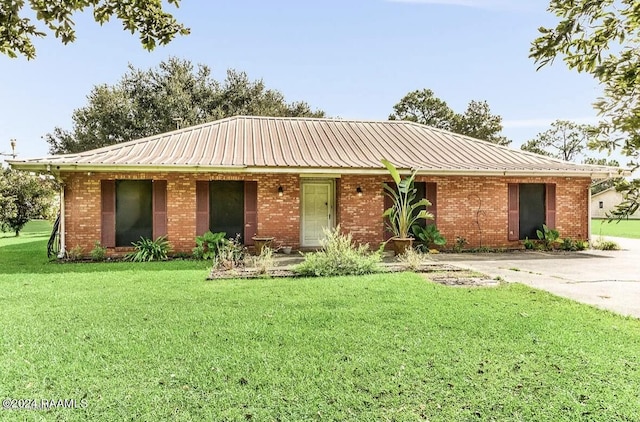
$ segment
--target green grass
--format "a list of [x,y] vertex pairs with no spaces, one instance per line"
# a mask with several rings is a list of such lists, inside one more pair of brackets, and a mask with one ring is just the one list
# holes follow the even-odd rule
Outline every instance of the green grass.
[[53,420],[404,420],[640,420],[638,397],[640,389],[640,322],[576,303],[519,285],[480,289],[451,288],[430,283],[417,274],[402,274],[316,279],[277,279],[205,281],[206,265],[199,262],[72,264],[47,263],[44,253],[46,240],[28,230],[20,239],[0,237],[0,398],[86,399],[86,409],[61,409],[39,412],[0,410],[0,420],[19,420],[42,417]]
[[592,219],[592,227],[591,232],[595,235],[610,236],[626,238],[633,238],[640,239],[640,219],[636,220],[625,220],[608,222],[606,219]]

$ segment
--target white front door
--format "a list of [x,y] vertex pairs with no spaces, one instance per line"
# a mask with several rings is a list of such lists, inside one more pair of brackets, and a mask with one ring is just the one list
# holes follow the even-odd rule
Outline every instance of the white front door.
[[303,181],[301,189],[302,193],[301,234],[301,247],[316,247],[321,246],[320,240],[324,237],[323,229],[329,228],[333,228],[333,219],[334,197],[333,190],[334,183],[331,179],[321,181]]

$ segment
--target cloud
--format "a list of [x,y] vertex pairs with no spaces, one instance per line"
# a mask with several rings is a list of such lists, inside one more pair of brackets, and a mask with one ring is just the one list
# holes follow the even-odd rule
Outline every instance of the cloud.
[[458,6],[483,9],[506,10],[530,10],[533,5],[531,0],[386,0],[387,2],[398,3],[427,4],[451,6]]
[[502,124],[504,128],[532,128],[547,127],[557,120],[567,120],[579,124],[589,124],[594,125],[598,123],[599,121],[597,117],[579,117],[575,118],[546,118],[524,119],[504,120]]

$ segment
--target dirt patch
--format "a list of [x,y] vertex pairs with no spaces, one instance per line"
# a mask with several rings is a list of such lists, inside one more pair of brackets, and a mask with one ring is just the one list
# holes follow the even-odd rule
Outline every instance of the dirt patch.
[[474,273],[466,271],[457,271],[455,272],[445,271],[436,273],[424,274],[424,277],[430,281],[440,284],[456,287],[496,287],[501,284],[498,280],[488,278],[488,277],[482,274]]

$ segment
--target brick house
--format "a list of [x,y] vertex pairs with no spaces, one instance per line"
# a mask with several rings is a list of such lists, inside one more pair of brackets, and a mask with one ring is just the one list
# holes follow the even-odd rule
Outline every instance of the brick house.
[[361,121],[299,118],[233,117],[76,154],[10,161],[13,168],[54,174],[62,183],[61,238],[62,250],[80,246],[89,251],[98,240],[114,255],[129,249],[132,241],[166,235],[177,252],[191,252],[195,237],[209,230],[241,235],[246,245],[252,245],[252,236],[274,236],[276,243],[297,249],[318,247],[323,227],[339,225],[357,241],[377,245],[387,237],[382,215],[386,205],[383,184],[392,181],[379,160],[385,157],[406,173],[418,168],[416,189],[431,202],[436,224],[451,246],[457,236],[466,238],[470,246],[518,248],[525,237],[535,237],[535,230],[544,223],[559,230],[562,236],[588,240],[590,231],[590,181],[619,175],[617,168],[575,164],[512,149],[411,122],[403,121]]

